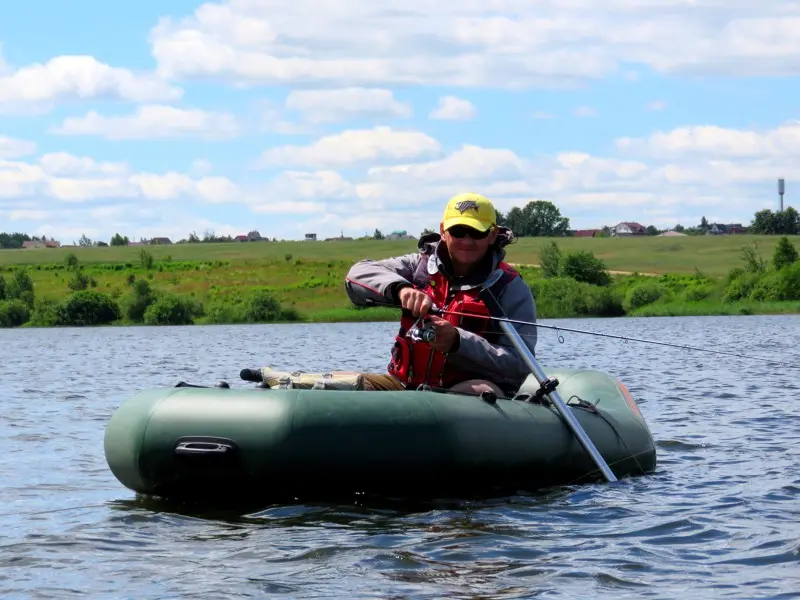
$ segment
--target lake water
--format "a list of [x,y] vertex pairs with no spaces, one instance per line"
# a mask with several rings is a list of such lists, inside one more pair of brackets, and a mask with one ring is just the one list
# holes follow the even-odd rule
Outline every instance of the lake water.
[[748,353],[793,362],[794,369],[755,361],[567,333],[562,344],[553,331],[541,330],[537,353],[543,365],[598,368],[621,378],[637,399],[657,441],[660,462],[654,475],[627,480],[614,487],[604,484],[559,488],[539,493],[481,501],[447,501],[423,506],[297,505],[269,506],[250,514],[192,514],[141,501],[114,479],[103,458],[103,427],[121,401],[137,389],[186,381],[209,385],[223,378],[237,387],[239,369],[267,364],[279,368],[384,370],[395,327],[391,324],[296,325],[36,330],[0,330],[0,598],[264,598],[800,598],[800,316],[748,317],[544,321],[550,324]]

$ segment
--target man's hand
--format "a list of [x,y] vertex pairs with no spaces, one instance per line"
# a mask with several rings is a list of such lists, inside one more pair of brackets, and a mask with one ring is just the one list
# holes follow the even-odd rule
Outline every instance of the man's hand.
[[403,308],[409,310],[415,317],[425,316],[432,306],[432,301],[430,297],[420,290],[410,287],[405,287],[400,290],[398,297]]
[[445,353],[449,352],[459,337],[458,331],[454,325],[448,321],[439,317],[431,315],[430,318],[434,328],[436,337],[434,341],[430,344],[433,349]]

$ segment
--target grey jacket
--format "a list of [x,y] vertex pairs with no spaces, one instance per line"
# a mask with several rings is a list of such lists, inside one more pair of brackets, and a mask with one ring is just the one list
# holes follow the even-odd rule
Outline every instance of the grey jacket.
[[[474,371],[476,379],[487,379],[507,390],[518,390],[530,372],[506,335],[500,335],[498,344],[492,344],[484,338],[458,327],[460,341],[457,348],[448,354],[448,360],[456,366]],[[382,260],[362,260],[354,264],[347,274],[345,288],[352,302],[357,305],[366,305],[368,300],[400,304],[396,295],[400,285],[410,285],[421,255],[414,253]],[[536,306],[531,290],[521,277],[516,277],[505,287],[497,298],[507,318],[536,323]],[[472,285],[483,282],[505,256],[504,249],[495,250],[484,271],[474,281],[459,281],[447,273],[447,261],[441,258],[443,248],[439,245],[440,235],[433,233],[421,238],[418,245],[420,249],[435,250],[436,266],[453,284]],[[514,325],[529,348],[534,352],[537,339],[537,326]]]

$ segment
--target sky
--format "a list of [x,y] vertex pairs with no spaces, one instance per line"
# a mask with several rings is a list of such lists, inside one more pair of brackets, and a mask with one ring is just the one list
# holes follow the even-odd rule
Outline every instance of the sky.
[[464,0],[451,6],[432,0],[393,2],[311,0],[141,1],[135,3],[26,1],[0,17],[0,231],[19,231],[72,243],[82,235],[106,241],[117,232],[132,239],[167,236],[176,241],[192,232],[238,235],[255,229],[268,238],[299,239],[312,232],[324,238],[406,230],[413,235],[438,225],[448,197],[466,191],[486,194],[501,212],[537,199],[552,201],[576,230],[633,221],[662,228],[711,222],[750,224],[756,210],[778,208],[777,178],[786,178],[785,205],[800,206],[794,199],[800,155],[800,1],[781,0]]

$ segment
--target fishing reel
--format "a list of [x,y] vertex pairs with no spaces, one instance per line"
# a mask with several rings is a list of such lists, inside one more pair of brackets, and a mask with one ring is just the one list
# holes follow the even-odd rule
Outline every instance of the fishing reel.
[[406,335],[409,338],[414,342],[419,342],[432,343],[436,338],[435,329],[433,323],[429,321],[426,323],[420,318],[408,331]]

